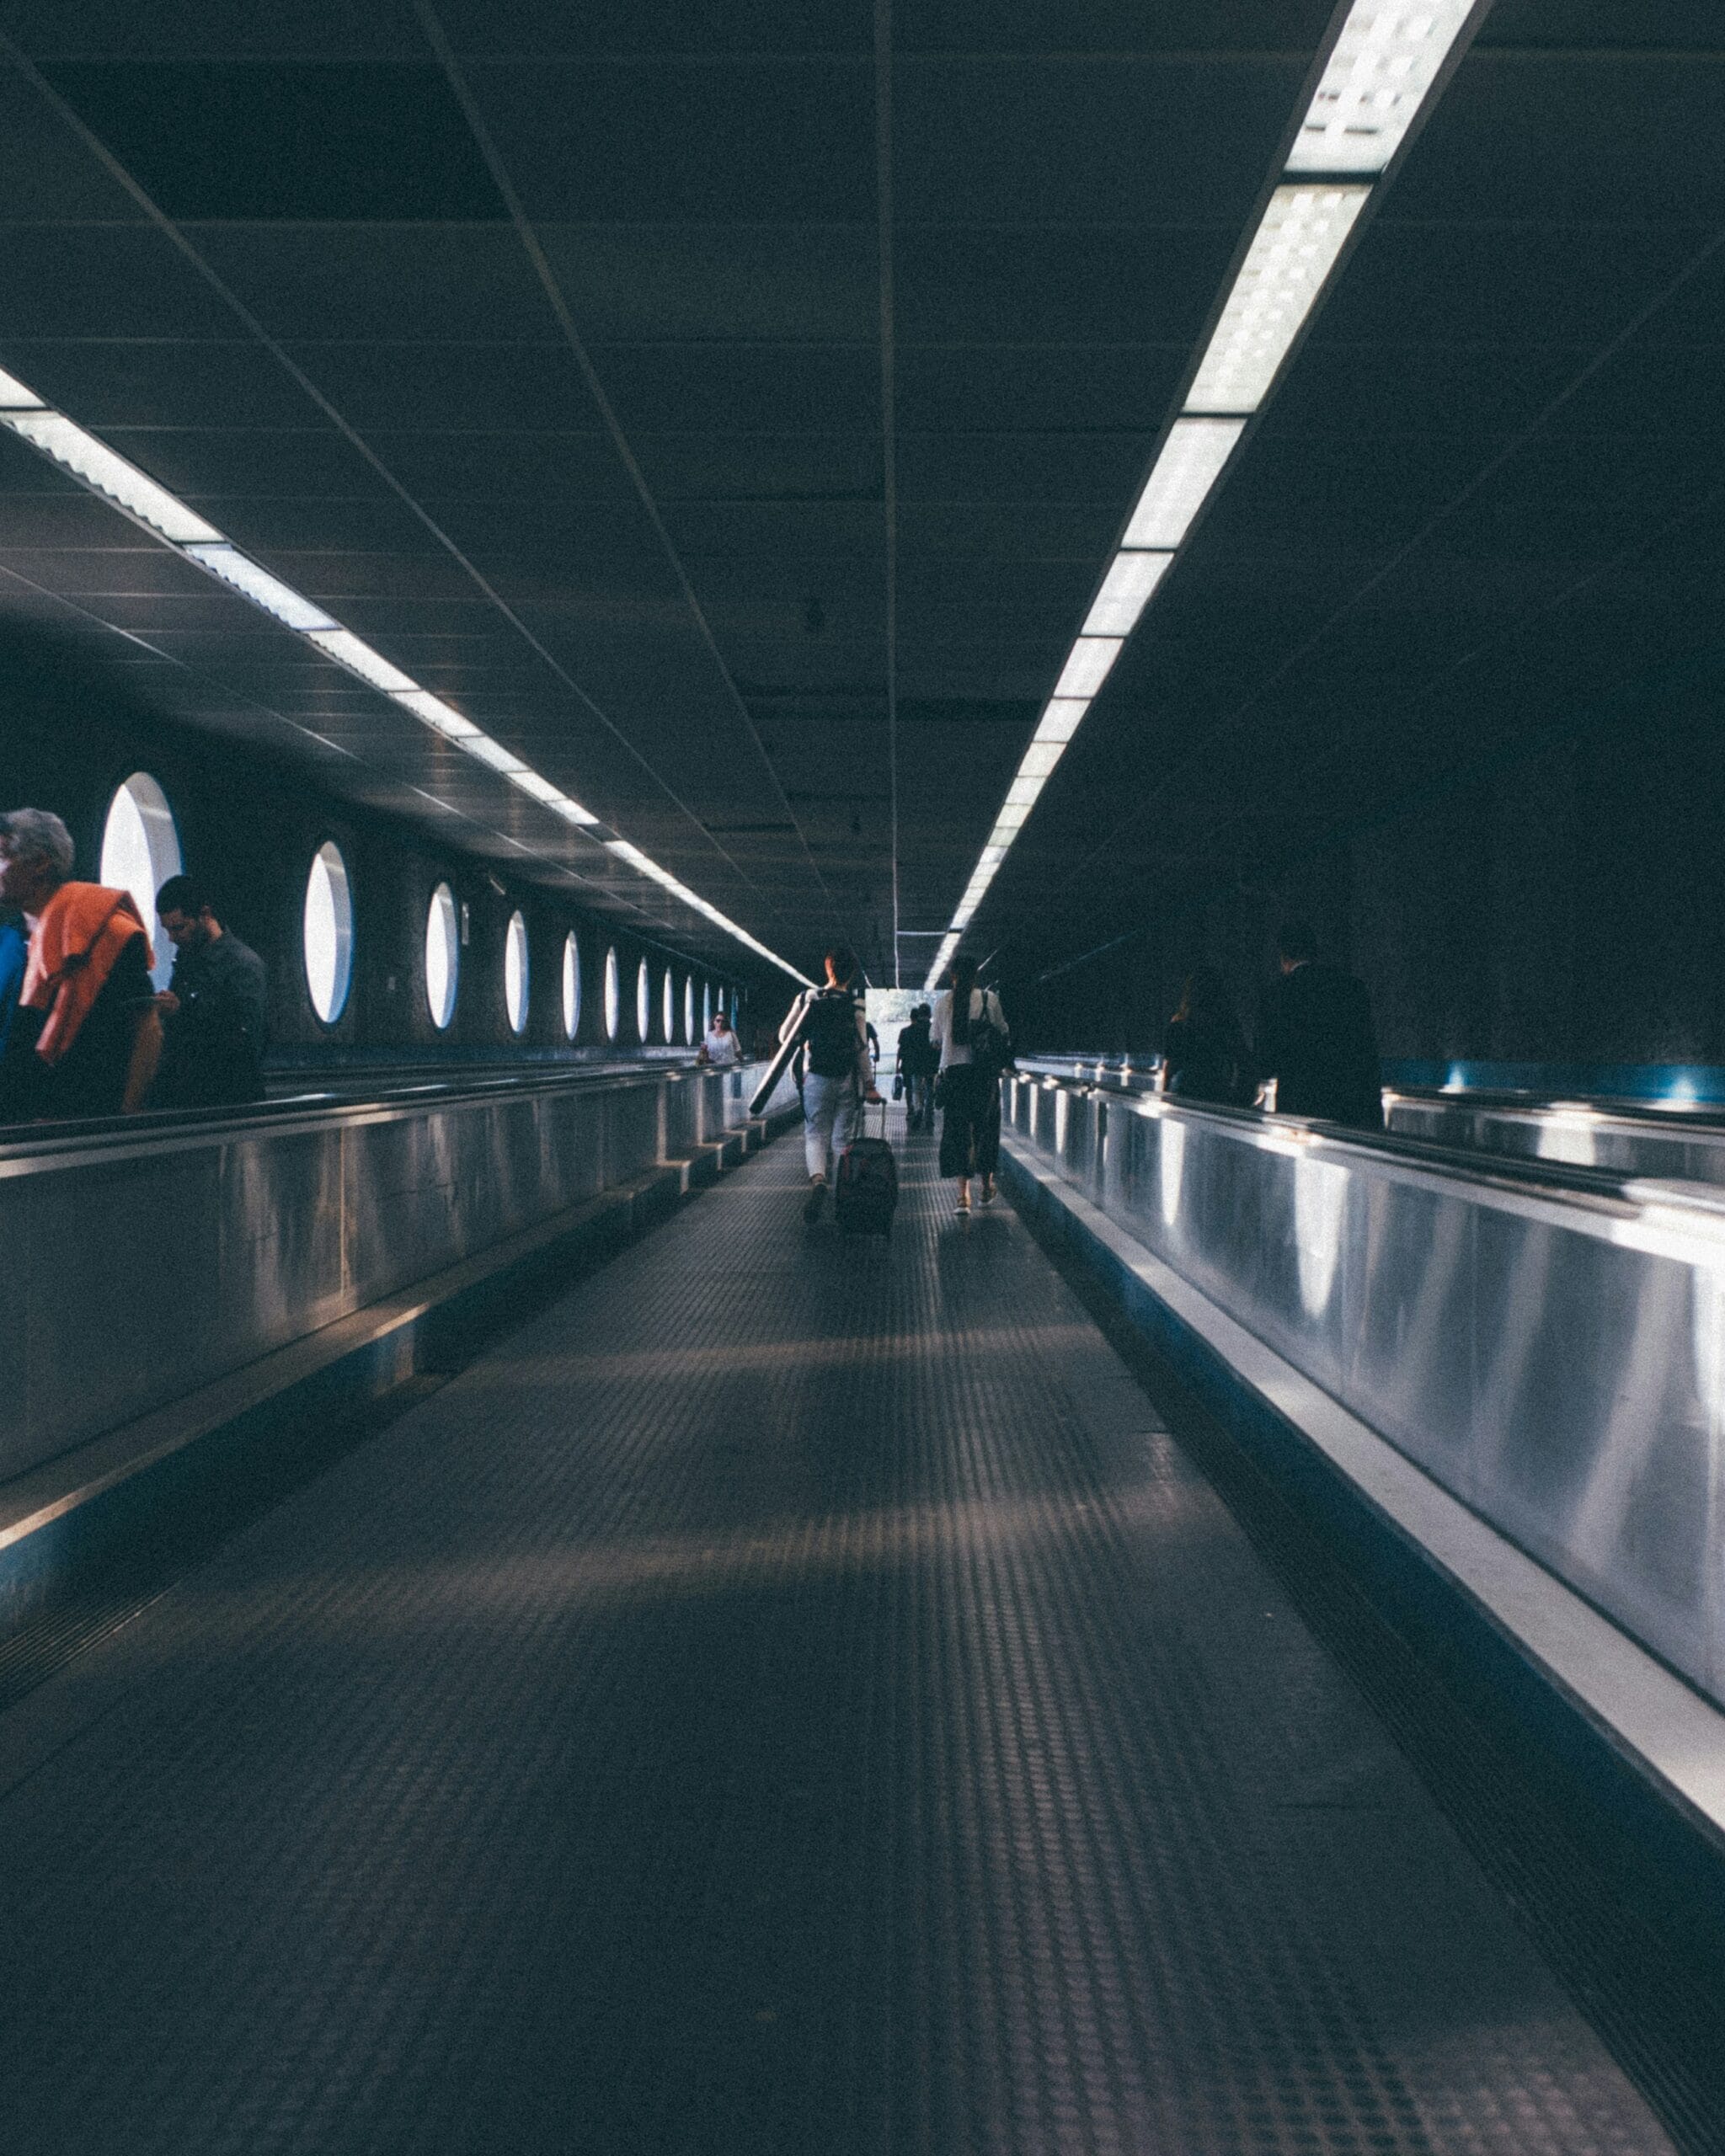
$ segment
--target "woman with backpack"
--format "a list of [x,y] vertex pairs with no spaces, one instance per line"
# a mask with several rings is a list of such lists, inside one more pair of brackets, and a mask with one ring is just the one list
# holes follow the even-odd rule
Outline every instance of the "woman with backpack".
[[841,945],[825,953],[825,986],[805,991],[793,1006],[779,1033],[782,1045],[800,1034],[804,1043],[798,1055],[805,1068],[802,1085],[806,1162],[810,1183],[804,1209],[804,1221],[814,1222],[820,1214],[829,1187],[829,1159],[842,1155],[853,1141],[858,1097],[879,1102],[867,1042],[865,1006],[852,987],[857,969],[852,954]]
[[951,990],[937,1005],[930,1033],[941,1053],[936,1099],[943,1112],[939,1163],[940,1175],[959,1180],[958,1212],[967,1215],[971,1209],[970,1182],[973,1176],[981,1179],[980,1203],[989,1205],[995,1197],[1001,1123],[999,1077],[1011,1054],[1006,1021],[996,991],[977,987],[975,959],[961,957],[953,963]]

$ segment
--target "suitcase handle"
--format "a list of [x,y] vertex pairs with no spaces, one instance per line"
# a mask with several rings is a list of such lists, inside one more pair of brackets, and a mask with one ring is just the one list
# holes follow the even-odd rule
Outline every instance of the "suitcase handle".
[[857,1135],[868,1136],[867,1123],[868,1113],[873,1107],[879,1106],[880,1113],[880,1138],[884,1140],[887,1134],[888,1103],[884,1097],[877,1104],[859,1097],[858,1104],[859,1112]]

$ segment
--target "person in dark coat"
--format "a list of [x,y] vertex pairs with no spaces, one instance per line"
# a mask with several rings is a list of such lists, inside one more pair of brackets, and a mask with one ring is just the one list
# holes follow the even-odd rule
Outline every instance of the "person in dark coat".
[[1265,995],[1256,1055],[1261,1077],[1276,1081],[1276,1112],[1327,1120],[1365,1129],[1383,1129],[1381,1070],[1370,1000],[1364,985],[1343,969],[1318,959],[1314,931],[1302,921],[1286,923],[1279,937],[1279,976]]
[[1167,1094],[1195,1102],[1245,1106],[1251,1104],[1256,1082],[1250,1052],[1219,971],[1212,966],[1199,966],[1187,979],[1179,1007],[1169,1022],[1164,1045],[1163,1090]]

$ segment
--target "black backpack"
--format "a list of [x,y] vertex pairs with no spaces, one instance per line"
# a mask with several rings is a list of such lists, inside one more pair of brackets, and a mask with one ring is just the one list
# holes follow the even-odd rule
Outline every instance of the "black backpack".
[[804,1028],[809,1050],[809,1070],[812,1073],[832,1080],[854,1075],[857,1067],[857,1039],[855,1000],[846,990],[825,990],[811,999]]
[[991,1021],[988,995],[985,992],[982,1011],[972,1019],[970,1027],[971,1066],[983,1075],[996,1079],[1012,1059],[1010,1037]]

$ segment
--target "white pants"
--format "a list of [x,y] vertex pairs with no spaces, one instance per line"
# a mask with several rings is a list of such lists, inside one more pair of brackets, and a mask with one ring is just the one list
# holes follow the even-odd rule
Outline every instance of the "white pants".
[[841,1154],[850,1146],[854,1131],[857,1100],[856,1081],[852,1077],[833,1078],[809,1073],[805,1079],[804,1088],[805,1155],[808,1174],[831,1178],[828,1166],[829,1154]]

